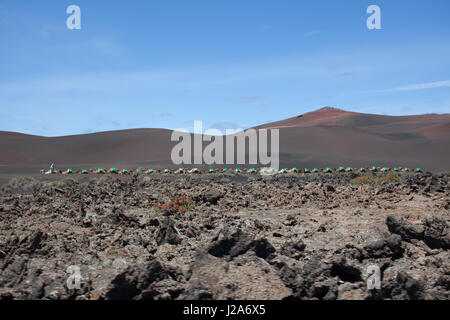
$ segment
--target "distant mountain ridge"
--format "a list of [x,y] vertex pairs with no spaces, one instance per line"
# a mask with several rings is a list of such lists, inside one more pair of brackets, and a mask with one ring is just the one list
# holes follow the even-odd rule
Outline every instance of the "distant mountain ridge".
[[[280,166],[313,167],[347,165],[356,167],[374,165],[422,167],[432,171],[450,170],[450,114],[433,114],[402,116],[391,116],[357,113],[330,107],[320,109],[283,120],[261,125],[254,128],[280,128]],[[59,165],[84,166],[117,166],[121,165],[136,166],[171,166],[170,154],[175,143],[170,141],[171,130],[161,129],[131,129],[51,138],[8,132],[0,132],[0,166],[6,167],[17,166],[41,166],[54,162]]]

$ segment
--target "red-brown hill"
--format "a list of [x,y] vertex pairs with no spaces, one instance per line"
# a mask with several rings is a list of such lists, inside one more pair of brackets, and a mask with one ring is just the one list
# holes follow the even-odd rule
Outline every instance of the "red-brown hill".
[[[450,170],[450,114],[433,114],[406,116],[390,116],[356,113],[328,107],[284,120],[259,126],[255,128],[280,128],[280,163],[282,167],[318,167],[343,165],[356,167],[374,165],[420,167],[433,171]],[[59,167],[70,166],[75,168],[100,166],[105,167],[133,166],[156,167],[171,166],[170,154],[174,143],[170,141],[171,131],[163,129],[135,129],[50,138],[7,132],[0,132],[0,173],[24,170],[24,168],[46,167],[54,161]]]

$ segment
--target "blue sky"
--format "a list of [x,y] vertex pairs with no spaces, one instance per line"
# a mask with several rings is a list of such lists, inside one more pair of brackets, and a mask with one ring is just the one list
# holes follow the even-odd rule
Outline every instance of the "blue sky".
[[[450,112],[450,1],[401,1],[357,0],[335,1],[263,0],[119,1],[94,0],[48,1],[0,0],[0,130],[53,136],[132,128],[192,128],[194,120],[202,120],[205,127],[230,128],[245,128],[270,121],[279,120],[327,106],[360,112],[395,115]],[[371,3],[381,7],[381,30],[370,30],[366,28],[367,8]],[[81,30],[68,30],[66,8],[73,3],[81,8]]]

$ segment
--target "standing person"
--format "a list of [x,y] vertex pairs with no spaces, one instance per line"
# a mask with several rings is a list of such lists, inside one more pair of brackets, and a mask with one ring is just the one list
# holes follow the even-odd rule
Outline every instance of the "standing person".
[[50,167],[50,172],[53,173],[54,173],[55,168],[55,164],[53,162]]

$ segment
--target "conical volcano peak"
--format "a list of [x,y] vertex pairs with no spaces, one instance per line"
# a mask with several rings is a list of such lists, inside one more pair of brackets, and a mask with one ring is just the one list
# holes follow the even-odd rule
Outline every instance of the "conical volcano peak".
[[332,111],[337,112],[335,111],[344,112],[348,112],[346,111],[338,108],[327,106],[324,107],[319,109],[314,112],[325,112]]
[[305,117],[329,117],[342,116],[352,114],[352,112],[337,108],[328,106],[325,106],[325,107],[303,114],[299,117],[307,116]]

